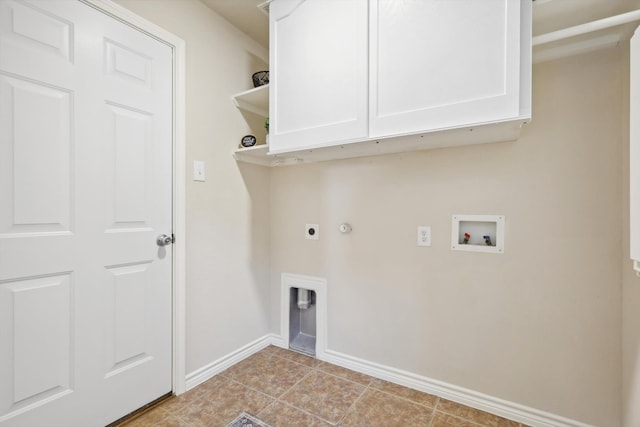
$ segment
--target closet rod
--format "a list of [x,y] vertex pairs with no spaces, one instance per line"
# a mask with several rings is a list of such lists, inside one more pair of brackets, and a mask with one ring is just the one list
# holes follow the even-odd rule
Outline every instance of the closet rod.
[[572,37],[589,33],[630,23],[636,21],[640,21],[640,9],[618,15],[613,16],[579,25],[559,30],[533,37],[532,42],[532,46],[538,46]]

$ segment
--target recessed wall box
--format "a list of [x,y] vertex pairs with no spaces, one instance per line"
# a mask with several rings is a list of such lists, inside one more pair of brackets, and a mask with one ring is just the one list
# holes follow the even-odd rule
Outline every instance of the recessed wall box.
[[452,250],[493,253],[502,254],[504,250],[505,216],[501,215],[452,215],[452,225],[451,240]]

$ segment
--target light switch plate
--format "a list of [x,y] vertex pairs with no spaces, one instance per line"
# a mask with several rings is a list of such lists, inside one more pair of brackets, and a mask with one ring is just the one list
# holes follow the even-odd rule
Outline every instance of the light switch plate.
[[196,181],[200,182],[204,182],[206,178],[205,173],[205,165],[204,161],[194,161],[193,164],[193,180]]

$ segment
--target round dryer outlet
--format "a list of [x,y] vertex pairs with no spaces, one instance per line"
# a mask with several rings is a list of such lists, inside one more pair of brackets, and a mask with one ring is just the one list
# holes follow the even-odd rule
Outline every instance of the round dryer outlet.
[[305,227],[305,239],[314,240],[318,240],[319,238],[319,225],[317,224],[306,224]]

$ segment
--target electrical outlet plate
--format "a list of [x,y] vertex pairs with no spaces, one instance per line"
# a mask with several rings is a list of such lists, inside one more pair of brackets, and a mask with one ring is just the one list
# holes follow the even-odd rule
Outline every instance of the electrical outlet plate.
[[431,245],[431,227],[429,226],[418,226],[417,229],[417,245],[419,246],[430,247]]
[[312,240],[318,240],[319,238],[319,225],[317,224],[305,224],[305,239]]

